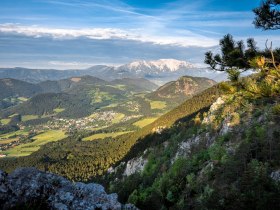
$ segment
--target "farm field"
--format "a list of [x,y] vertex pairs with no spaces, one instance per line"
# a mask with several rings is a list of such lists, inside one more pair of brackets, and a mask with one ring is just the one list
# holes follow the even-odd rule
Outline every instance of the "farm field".
[[127,132],[121,132],[107,133],[103,133],[95,134],[91,136],[85,138],[82,140],[89,141],[99,139],[103,139],[109,137],[115,137],[131,132],[129,131]]
[[62,108],[57,108],[53,110],[55,113],[59,113],[64,111],[66,109]]
[[0,135],[0,139],[7,139],[14,136],[24,135],[28,135],[28,131],[23,130],[19,130],[17,131],[8,133]]
[[145,126],[150,124],[156,120],[158,118],[154,117],[149,117],[151,118],[145,118],[138,121],[133,124],[134,125],[141,128],[145,127]]
[[37,115],[23,115],[22,118],[23,123],[24,122],[29,120],[38,119],[39,116]]
[[112,121],[113,124],[119,123],[125,116],[125,114],[121,113],[117,113],[115,117]]
[[5,125],[9,123],[11,119],[0,119],[0,122]]
[[167,104],[166,106],[166,102],[162,101],[150,101],[151,110],[152,109],[162,109],[166,108]]
[[24,97],[18,97],[19,100],[24,102],[28,100],[28,98]]
[[63,131],[59,130],[50,130],[36,136],[32,138],[35,141],[28,143],[19,145],[5,151],[3,151],[3,154],[7,155],[8,157],[12,157],[27,156],[31,154],[33,152],[37,151],[40,147],[41,146],[49,142],[57,141],[62,139],[66,137],[65,133]]
[[11,138],[9,139],[4,139],[2,140],[1,138],[0,143],[0,145],[7,144],[8,144],[14,141],[18,140],[18,138]]

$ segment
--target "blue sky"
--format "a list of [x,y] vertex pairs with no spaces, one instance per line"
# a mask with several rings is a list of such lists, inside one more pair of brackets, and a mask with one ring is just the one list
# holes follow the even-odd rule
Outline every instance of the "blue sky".
[[260,0],[180,0],[174,1],[164,0],[64,0],[0,0],[0,67],[7,67],[20,66],[38,68],[84,68],[96,64],[103,64],[116,65],[140,59],[149,59],[172,58],[190,61],[196,63],[202,63],[204,52],[210,49],[217,50],[218,40],[229,32],[237,39],[245,39],[253,36],[257,41],[260,47],[264,47],[265,40],[269,39],[277,45],[280,41],[280,31],[263,31],[255,28],[252,24],[254,16],[251,10],[260,4]]

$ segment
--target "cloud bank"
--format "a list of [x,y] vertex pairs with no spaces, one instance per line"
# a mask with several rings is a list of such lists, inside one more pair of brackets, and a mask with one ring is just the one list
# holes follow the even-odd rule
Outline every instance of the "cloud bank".
[[43,36],[35,38],[32,36],[28,36],[20,34],[10,34],[0,33],[0,67],[11,67],[20,66],[32,68],[57,68],[61,69],[74,68],[85,68],[94,65],[99,64],[118,65],[130,62],[136,60],[153,60],[165,58],[172,58],[180,60],[186,60],[195,63],[203,63],[203,58],[205,51],[209,50],[210,48],[191,46],[188,47],[176,45],[160,45],[149,42],[143,42],[135,40],[121,39],[93,39],[84,37],[80,37],[72,39],[56,39],[47,36]]
[[217,45],[217,40],[200,35],[194,33],[189,31],[181,36],[157,36],[143,33],[143,31],[138,30],[125,30],[114,28],[82,28],[78,29],[56,28],[42,27],[34,25],[32,26],[27,26],[19,24],[0,24],[0,33],[13,34],[18,34],[32,37],[36,38],[43,37],[50,37],[54,39],[70,39],[85,38],[99,40],[118,39],[127,40],[131,40],[143,42],[150,42],[155,44],[164,45],[174,45],[186,47],[192,46],[209,47]]

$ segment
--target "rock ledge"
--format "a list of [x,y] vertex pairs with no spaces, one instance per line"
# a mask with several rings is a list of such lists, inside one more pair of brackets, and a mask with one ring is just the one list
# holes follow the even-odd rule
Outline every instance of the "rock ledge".
[[103,186],[93,183],[87,184],[79,182],[74,183],[60,176],[50,173],[40,171],[34,168],[19,168],[10,174],[0,171],[0,209],[7,209],[32,206],[40,209],[75,210],[95,210],[99,209],[106,210],[137,210],[135,206],[129,204],[123,205],[119,203],[117,194],[107,194],[105,191]]

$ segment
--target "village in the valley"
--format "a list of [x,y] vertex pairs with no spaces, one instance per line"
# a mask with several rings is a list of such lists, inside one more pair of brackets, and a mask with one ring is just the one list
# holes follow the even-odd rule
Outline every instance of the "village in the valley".
[[38,135],[47,131],[58,130],[62,131],[68,135],[72,133],[76,130],[81,130],[96,131],[102,129],[100,128],[105,128],[114,124],[124,122],[136,118],[142,117],[142,115],[131,115],[127,116],[123,114],[112,111],[104,111],[100,112],[97,112],[87,117],[74,119],[62,118],[53,116],[51,120],[43,124],[39,124],[35,126],[27,126],[20,124],[18,125],[21,130],[5,134],[0,135],[0,143],[1,141],[0,148],[0,158],[7,156],[1,153],[1,151],[5,151],[16,146],[34,141],[34,136]]

